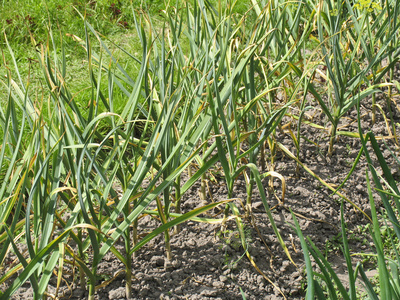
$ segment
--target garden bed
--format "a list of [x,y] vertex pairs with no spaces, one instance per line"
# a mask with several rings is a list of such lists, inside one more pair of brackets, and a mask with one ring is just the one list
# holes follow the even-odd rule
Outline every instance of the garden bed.
[[[221,226],[190,221],[181,225],[181,232],[170,237],[173,256],[171,261],[166,261],[163,235],[158,236],[137,252],[132,267],[134,277],[132,283],[134,299],[237,299],[241,297],[241,289],[247,299],[283,299],[282,295],[251,265],[242,248],[235,220],[229,220],[225,232],[221,232]],[[257,266],[283,293],[287,299],[301,299],[305,296],[306,278],[303,254],[289,208],[296,214],[304,235],[309,237],[329,259],[333,267],[344,283],[348,280],[346,272],[346,263],[341,251],[340,208],[341,198],[330,191],[303,169],[296,173],[296,163],[282,152],[278,152],[275,170],[285,178],[286,192],[283,205],[279,203],[282,185],[278,178],[273,183],[276,195],[270,194],[268,199],[274,218],[296,266],[289,261],[272,229],[259,196],[255,189],[252,206],[252,217],[244,220],[249,252]],[[326,155],[328,144],[326,134],[310,126],[304,126],[301,134],[309,140],[315,141],[315,145],[304,140],[300,157],[302,162],[318,176],[335,187],[339,185],[349,172],[360,149],[359,139],[341,136],[335,146],[334,154],[330,157]],[[124,265],[109,252],[98,266],[99,285],[104,284],[96,293],[96,299],[125,299]],[[374,247],[366,228],[369,222],[364,215],[345,202],[345,217],[354,264],[366,258],[356,253],[374,254]],[[344,188],[344,195],[369,215],[370,211],[365,181],[366,161],[362,158]],[[58,295],[62,299],[87,299],[87,293],[79,287],[77,278],[66,275]],[[382,116],[378,114],[377,123],[372,126],[368,107],[361,110],[364,116],[361,122],[364,132],[371,130],[377,137],[388,137],[388,132]],[[182,199],[182,211],[187,212],[202,205],[199,196],[200,183],[196,183]],[[227,191],[223,181],[217,182],[209,180],[208,201],[218,201],[226,199]],[[246,187],[243,177],[236,179],[234,190],[235,203],[239,206],[246,200]],[[159,226],[159,221],[147,216],[139,220],[139,236]],[[32,288],[26,283],[11,299],[32,299]],[[277,135],[279,141],[294,153],[295,148],[289,135],[281,132]],[[347,130],[357,131],[356,112],[352,111],[344,122],[348,122]],[[372,258],[364,265],[371,268],[369,275],[373,278],[376,274],[376,262]],[[315,111],[313,122],[324,125],[324,116]],[[222,218],[222,208],[218,207],[206,215]],[[389,164],[393,159],[381,140],[383,153]],[[55,275],[47,289],[50,294],[54,294],[56,283]],[[385,139],[386,144],[394,151],[393,139]],[[393,163],[393,174],[399,180],[400,173]],[[400,121],[398,113],[395,109],[395,122]],[[267,177],[264,182],[267,191],[269,182]],[[374,192],[375,200],[380,203],[379,196]],[[117,249],[123,251],[122,240]],[[15,260],[14,256],[8,258],[8,262]],[[383,99],[380,104],[385,107]]]

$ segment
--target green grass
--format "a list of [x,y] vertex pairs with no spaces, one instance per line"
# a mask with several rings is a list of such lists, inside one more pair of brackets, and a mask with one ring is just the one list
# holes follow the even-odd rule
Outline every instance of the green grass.
[[[66,80],[78,104],[83,109],[87,107],[91,97],[90,87],[91,83],[88,76],[87,55],[81,44],[71,36],[76,36],[82,39],[85,35],[84,21],[79,14],[80,12],[97,32],[101,33],[105,43],[109,46],[117,60],[132,77],[137,76],[140,65],[134,62],[121,52],[119,47],[141,59],[141,46],[140,41],[135,33],[133,13],[145,9],[152,17],[152,21],[155,26],[161,28],[167,20],[167,16],[161,12],[169,7],[172,12],[174,5],[182,6],[182,1],[175,2],[165,1],[134,1],[130,3],[126,1],[81,1],[77,0],[49,1],[3,1],[2,6],[8,8],[0,10],[0,25],[9,42],[18,65],[18,70],[25,82],[29,79],[32,91],[40,89],[44,82],[40,81],[42,71],[38,63],[37,54],[41,46],[45,47],[49,39],[48,32],[49,26],[53,31],[54,44],[58,51],[62,41],[67,62],[67,73]],[[124,94],[117,89],[114,93],[114,108],[117,113],[121,113],[125,104]],[[0,37],[0,46],[6,59],[2,63],[14,71],[14,66],[10,63],[11,57],[7,49],[3,33]],[[251,8],[251,3],[243,1],[235,5],[234,12],[239,16]],[[188,51],[189,43],[186,39],[181,42],[184,52]],[[99,45],[93,40],[92,48],[99,51]],[[103,76],[101,82],[103,86],[107,84],[107,78]],[[0,68],[0,76],[6,75],[4,68]],[[219,5],[218,0],[211,3],[216,7]],[[0,94],[6,91],[0,88]],[[49,95],[43,94],[44,99]]]
[[[0,10],[0,25],[12,48],[18,65],[18,70],[25,81],[30,80],[31,90],[40,90],[43,85],[42,72],[37,57],[37,51],[46,46],[49,40],[48,31],[49,26],[53,30],[54,45],[59,52],[62,38],[67,64],[67,73],[66,80],[71,89],[71,93],[75,95],[77,103],[83,108],[87,107],[91,96],[90,89],[91,83],[88,75],[87,54],[78,41],[71,36],[74,35],[82,39],[85,35],[84,21],[78,12],[84,15],[89,23],[93,25],[102,35],[110,37],[109,45],[126,70],[134,76],[138,73],[138,66],[123,56],[116,46],[112,46],[111,42],[137,55],[141,51],[140,42],[134,32],[134,23],[132,11],[141,8],[141,3],[136,1],[132,7],[129,2],[99,1],[3,1],[2,6],[8,8]],[[6,59],[0,65],[5,65],[12,70],[13,76],[15,68],[11,62],[11,57],[6,45],[3,33],[0,37],[0,46]],[[115,106],[117,111],[122,111],[124,104],[123,96],[119,91],[115,91]],[[151,1],[151,3],[142,3],[146,7],[153,7],[153,11],[156,12],[155,5],[159,8],[161,3]],[[0,75],[5,76],[5,68],[0,68]],[[106,85],[107,79],[103,77],[101,83]],[[93,49],[99,49],[98,45],[94,42]],[[0,93],[5,91],[4,89],[0,89]]]

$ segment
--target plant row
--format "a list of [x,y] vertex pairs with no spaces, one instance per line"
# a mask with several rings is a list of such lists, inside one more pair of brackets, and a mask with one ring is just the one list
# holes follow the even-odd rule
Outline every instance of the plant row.
[[[378,177],[371,166],[370,171],[398,237],[400,233],[391,198],[398,209],[399,192],[372,133],[341,131],[337,128],[344,116],[364,103],[371,102],[373,120],[379,111],[375,96],[384,91],[389,107],[396,95],[394,69],[399,57],[398,16],[400,5],[397,1],[367,2],[339,1],[253,1],[251,9],[245,14],[234,13],[235,1],[218,2],[215,6],[203,0],[178,7],[168,6],[163,13],[167,22],[162,26],[154,26],[152,17],[141,10],[133,12],[134,27],[141,44],[141,54],[135,55],[116,45],[135,65],[136,71],[121,66],[110,46],[83,16],[85,36],[72,36],[86,52],[90,97],[86,108],[78,104],[67,79],[68,66],[62,41],[57,44],[50,29],[47,44],[41,44],[37,54],[42,73],[43,92],[31,91],[29,81],[23,82],[13,50],[6,41],[12,60],[1,85],[7,92],[0,111],[0,123],[3,136],[0,152],[1,172],[0,197],[1,242],[0,261],[5,271],[0,283],[18,274],[0,299],[9,299],[28,279],[33,288],[35,300],[49,295],[47,288],[53,273],[57,274],[57,293],[60,288],[66,266],[77,270],[80,287],[89,289],[89,299],[93,299],[98,281],[97,266],[110,251],[125,267],[127,295],[131,295],[132,263],[136,252],[160,233],[164,236],[167,259],[171,259],[170,235],[173,229],[179,235],[179,225],[187,220],[208,221],[202,214],[218,206],[224,207],[224,215],[212,221],[225,226],[229,217],[236,220],[246,254],[250,260],[243,231],[243,218],[252,215],[253,188],[257,188],[272,227],[289,260],[291,255],[273,219],[263,183],[264,178],[279,178],[282,182],[282,203],[285,195],[285,180],[274,168],[277,151],[282,151],[312,175],[331,188],[300,161],[301,128],[311,125],[304,116],[311,107],[321,109],[329,123],[328,129],[312,123],[329,137],[328,155],[334,155],[335,141],[340,134],[360,139],[363,145],[355,164],[363,154],[369,160],[366,144],[370,141],[383,168],[385,181]],[[343,298],[355,298],[355,285],[347,292],[310,240],[307,245],[298,227],[305,255],[308,275],[307,297],[324,296],[316,276],[322,278],[335,299],[334,284],[339,285]],[[217,163],[221,165],[227,190],[226,200],[207,204],[206,182],[208,173]],[[391,263],[392,277],[388,276],[387,263],[379,246],[379,234],[373,234],[377,247],[382,300],[398,292],[398,277]],[[202,207],[181,213],[181,198],[197,181],[201,182],[200,199]],[[283,117],[290,117],[297,126],[289,131],[297,152],[293,154],[277,140],[277,130],[282,130]],[[232,201],[235,179],[244,175],[248,196],[242,209]],[[160,226],[141,239],[138,235],[138,220],[145,215],[157,216]],[[353,284],[359,271],[365,281],[371,298],[378,298],[360,266],[355,272],[348,272]],[[397,145],[396,126],[390,110],[386,120],[393,139]],[[3,264],[11,251],[17,256],[20,263],[7,269]],[[115,93],[122,93],[125,100],[123,109],[115,110]],[[323,273],[317,276],[311,268],[310,253],[319,264]],[[374,200],[370,197],[373,225],[379,227],[374,207]],[[120,251],[114,246],[122,238],[125,251]],[[346,258],[351,271],[350,255],[344,239]],[[354,203],[337,191],[343,199],[361,211]],[[185,171],[190,179],[184,183],[180,180]],[[21,252],[20,244],[26,244],[27,252]]]

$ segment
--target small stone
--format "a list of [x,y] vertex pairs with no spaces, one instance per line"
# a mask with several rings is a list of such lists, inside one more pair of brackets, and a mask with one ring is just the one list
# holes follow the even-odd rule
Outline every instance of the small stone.
[[290,264],[290,262],[288,261],[283,261],[282,263],[282,267],[279,269],[283,272],[284,272]]
[[228,278],[226,276],[222,275],[220,276],[219,277],[220,281],[223,282],[227,282],[228,280]]
[[298,271],[296,271],[292,273],[292,277],[296,277],[300,278],[301,277],[301,273]]
[[111,290],[109,293],[109,299],[118,299],[125,298],[126,292],[124,287],[121,287],[114,290]]
[[263,203],[261,201],[257,201],[252,203],[252,208],[257,210],[258,209],[262,209],[263,207]]
[[160,287],[163,283],[162,279],[159,277],[155,277],[154,280]]
[[357,184],[359,185],[356,185],[356,190],[360,192],[365,190],[363,186],[361,184]]
[[152,293],[152,297],[157,298],[161,295],[161,292],[157,291],[153,291]]
[[182,295],[183,293],[183,286],[179,286],[173,291],[178,295]]
[[227,275],[231,273],[231,269],[227,268],[229,269],[226,269],[223,273],[223,275]]
[[143,288],[141,288],[139,292],[139,296],[142,297],[143,297],[147,296],[150,290],[148,289],[150,288],[145,287]]
[[191,247],[196,246],[196,242],[192,239],[191,239],[187,241],[186,244],[187,247]]
[[212,297],[216,296],[218,292],[219,291],[213,288],[205,287],[203,287],[201,292],[200,293],[201,296]]
[[135,277],[139,279],[140,279],[145,275],[141,272],[139,272],[135,274]]
[[180,260],[176,260],[172,261],[172,266],[175,268],[179,268],[181,265],[182,264]]
[[262,276],[260,275],[258,276],[257,277],[257,283],[260,284],[264,282],[264,280]]
[[180,279],[180,275],[176,273],[173,273],[172,276],[171,275],[173,281],[178,281]]
[[83,296],[85,292],[86,291],[80,288],[77,288],[73,290],[72,297],[76,297],[78,298],[83,297]]
[[224,284],[223,283],[218,281],[214,281],[212,284],[213,287],[218,288],[219,288],[219,289],[224,287]]
[[158,266],[164,266],[164,264],[165,260],[163,256],[153,256],[150,261],[153,265]]

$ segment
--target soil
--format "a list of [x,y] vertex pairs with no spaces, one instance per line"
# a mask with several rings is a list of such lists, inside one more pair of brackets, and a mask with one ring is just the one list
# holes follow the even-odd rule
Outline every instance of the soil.
[[[171,236],[172,261],[165,260],[164,236],[158,236],[138,251],[133,263],[132,299],[243,299],[284,299],[280,292],[258,272],[246,256],[240,242],[235,221],[230,219],[227,224],[227,230],[222,234],[220,224],[215,225],[190,221],[181,225],[181,233]],[[252,202],[253,221],[244,219],[248,250],[260,271],[280,288],[287,299],[301,299],[305,296],[306,280],[304,258],[298,237],[293,227],[293,221],[289,208],[296,214],[304,236],[309,237],[328,258],[342,280],[346,283],[346,263],[340,248],[341,241],[340,208],[342,199],[329,190],[302,168],[296,174],[296,163],[281,151],[277,151],[275,170],[285,178],[286,192],[283,205],[278,200],[282,195],[282,183],[277,177],[272,181],[276,196],[269,188],[269,177],[263,180],[274,219],[296,265],[290,262],[276,238],[261,201],[258,191],[254,190]],[[321,178],[333,186],[339,185],[349,172],[361,147],[358,139],[340,136],[336,143],[332,157],[326,155],[329,141],[327,133],[303,123],[300,160]],[[110,278],[115,278],[112,282],[97,290],[95,299],[125,299],[124,266],[110,252],[98,266],[99,284]],[[363,235],[363,229],[369,222],[364,215],[345,202],[344,217],[348,232],[351,253],[374,253],[374,248],[368,233]],[[345,185],[342,193],[369,215],[370,211],[365,175],[367,165],[363,156],[354,172]],[[389,137],[382,113],[377,112],[377,122],[372,126],[370,107],[362,107],[362,125],[364,132],[371,130],[379,137]],[[81,290],[77,279],[71,283],[71,276],[66,276],[69,288],[64,281],[58,299],[87,299],[87,291]],[[276,132],[278,141],[296,154],[296,149],[288,130],[290,126],[295,133],[297,124],[289,117],[285,117],[284,124],[293,123]],[[183,196],[182,211],[186,212],[202,205],[198,193],[201,183],[197,183]],[[227,189],[221,176],[217,182],[208,181],[209,191],[208,202],[227,199]],[[234,201],[239,208],[246,199],[246,186],[243,178],[237,178],[234,190]],[[353,108],[343,119],[341,130],[357,132],[357,111]],[[148,216],[139,220],[140,234],[145,233],[160,225],[158,221]],[[381,139],[379,143],[396,179],[400,180],[400,172],[393,158]],[[11,299],[29,299],[33,296],[30,284],[26,282]],[[330,127],[321,111],[315,110],[307,112],[313,122],[325,126]],[[387,138],[385,143],[398,157],[393,139]],[[396,124],[400,121],[400,113],[397,106],[392,104]],[[51,295],[55,292],[56,277],[51,279],[48,291]],[[222,217],[223,206],[212,210],[211,215],[219,213],[218,218]],[[387,114],[386,100],[379,98],[378,102]],[[375,276],[374,265],[371,261],[365,268],[371,267],[370,276]],[[354,265],[363,258],[357,255],[352,257]],[[381,204],[378,195],[373,192],[378,208]],[[122,252],[123,241],[116,244]],[[0,286],[4,290],[10,281]]]

